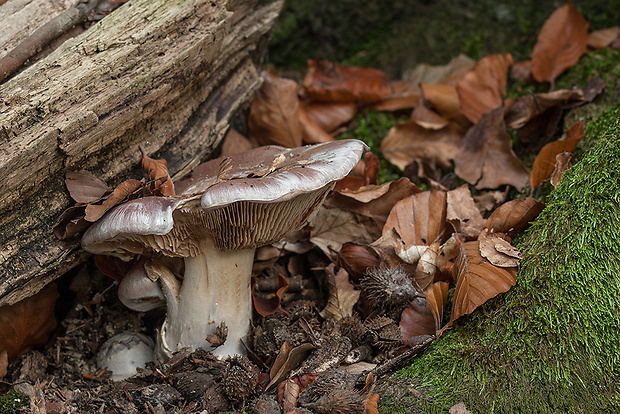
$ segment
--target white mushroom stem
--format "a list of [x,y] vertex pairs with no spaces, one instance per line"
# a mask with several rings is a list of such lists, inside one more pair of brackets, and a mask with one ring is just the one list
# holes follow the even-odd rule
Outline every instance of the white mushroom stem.
[[228,335],[224,344],[214,349],[213,354],[224,356],[245,353],[241,342],[249,333],[252,314],[252,306],[250,280],[255,248],[227,251],[219,250],[210,238],[201,242],[201,255],[185,258],[185,269],[184,278],[175,310],[168,308],[168,314],[160,333],[158,351],[160,359],[168,359],[174,351],[189,347],[193,350],[200,348],[208,350],[212,347],[207,338],[223,321],[228,328]]

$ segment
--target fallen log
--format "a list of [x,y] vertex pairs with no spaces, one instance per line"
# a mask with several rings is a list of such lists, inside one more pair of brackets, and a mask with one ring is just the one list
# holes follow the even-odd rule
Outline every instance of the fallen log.
[[[0,86],[0,196],[0,306],[14,303],[37,292],[48,283],[83,261],[86,256],[79,246],[79,238],[63,241],[56,239],[51,228],[61,212],[71,203],[63,182],[66,172],[87,169],[113,186],[128,177],[139,178],[140,145],[149,156],[167,159],[173,178],[181,177],[209,155],[223,138],[232,117],[247,105],[261,83],[258,67],[271,29],[282,4],[257,0],[131,0],[75,37],[68,39],[49,54],[5,80]],[[0,20],[4,8],[12,5],[11,0],[0,7]]]

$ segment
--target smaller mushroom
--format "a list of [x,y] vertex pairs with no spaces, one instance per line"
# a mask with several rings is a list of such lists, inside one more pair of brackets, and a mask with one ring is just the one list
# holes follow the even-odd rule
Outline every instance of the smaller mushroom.
[[101,369],[106,369],[112,372],[111,379],[114,381],[121,381],[136,375],[138,368],[144,368],[148,362],[153,362],[155,342],[146,336],[140,333],[125,332],[116,335],[107,340],[102,346],[97,355],[97,366]]

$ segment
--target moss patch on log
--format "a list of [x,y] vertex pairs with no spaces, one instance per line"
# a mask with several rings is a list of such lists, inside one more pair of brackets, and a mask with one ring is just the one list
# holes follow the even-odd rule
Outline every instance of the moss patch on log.
[[[526,234],[520,245],[525,254],[517,285],[505,295],[494,300],[437,341],[428,352],[399,374],[417,380],[430,399],[418,399],[418,408],[423,412],[445,412],[453,405],[462,401],[472,412],[499,413],[528,412],[614,412],[620,409],[620,239],[617,234],[620,227],[620,140],[619,105],[614,105],[598,120],[606,128],[596,139],[594,147],[585,153],[583,159],[565,174],[560,185],[550,196],[547,206]],[[590,131],[601,130],[597,125],[591,125]]]

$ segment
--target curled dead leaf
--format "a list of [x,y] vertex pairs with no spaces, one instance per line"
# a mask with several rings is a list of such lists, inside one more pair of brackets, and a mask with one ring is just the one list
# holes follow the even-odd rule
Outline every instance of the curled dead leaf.
[[620,27],[616,25],[616,26],[611,27],[594,31],[589,34],[587,40],[587,46],[592,49],[603,49],[607,47],[617,38],[620,31]]
[[402,313],[399,325],[404,344],[410,344],[410,340],[422,335],[435,335],[435,321],[432,309],[427,299],[419,297],[409,303]]
[[447,197],[446,220],[457,220],[461,223],[460,231],[466,239],[472,239],[477,237],[484,225],[485,221],[472,196],[468,185],[465,184],[447,193]]
[[574,151],[578,144],[584,136],[584,121],[580,121],[567,130],[567,139],[552,142],[544,146],[539,152],[533,165],[529,180],[531,189],[535,189],[537,187],[553,173],[556,163],[556,156],[561,153],[566,152],[570,153]]
[[432,284],[430,288],[426,291],[425,296],[428,302],[434,318],[436,331],[440,330],[442,326],[445,307],[447,301],[448,295],[449,283],[445,282],[437,282]]
[[107,184],[86,170],[66,173],[65,183],[70,195],[72,199],[79,203],[87,203],[94,202],[102,198],[110,190]]
[[550,182],[554,188],[557,188],[564,173],[567,170],[571,167],[571,161],[573,154],[569,152],[562,152],[556,155],[556,162],[551,177]]
[[251,287],[254,309],[262,316],[267,316],[276,312],[280,307],[281,300],[285,292],[287,291],[289,284],[286,278],[282,274],[278,275],[279,287],[274,296],[268,297],[258,296],[255,291],[256,285],[256,278],[252,278]]
[[506,240],[506,235],[502,233],[492,233],[485,229],[480,235],[479,239],[480,252],[481,256],[487,259],[492,265],[500,267],[517,267],[522,256],[519,250],[510,244],[509,240]]
[[144,149],[140,146],[140,150],[142,153],[142,160],[141,165],[144,171],[149,175],[150,179],[154,181],[154,184],[152,192],[155,195],[171,196],[175,195],[175,189],[167,167],[167,161],[164,159],[154,159],[147,156]]

